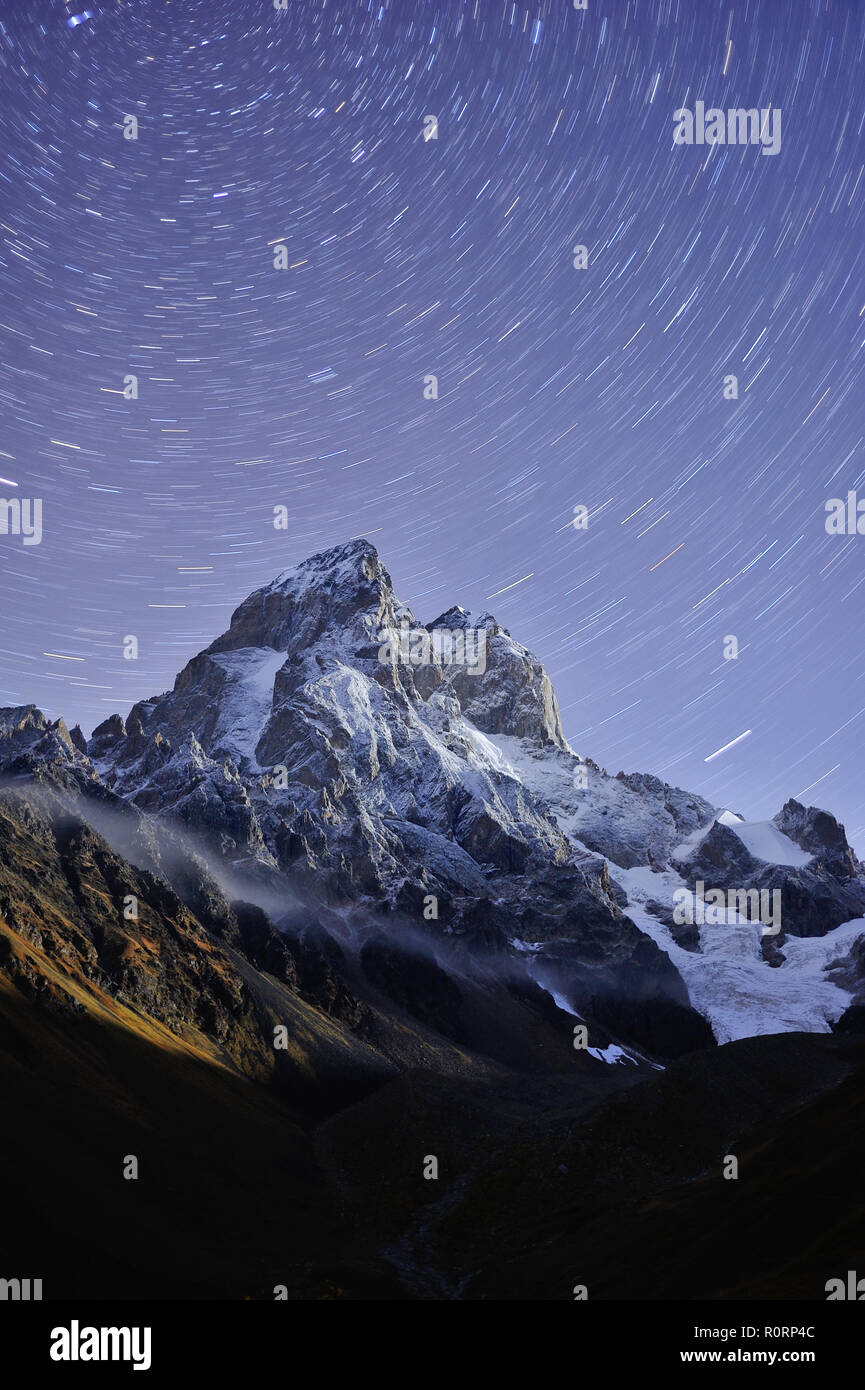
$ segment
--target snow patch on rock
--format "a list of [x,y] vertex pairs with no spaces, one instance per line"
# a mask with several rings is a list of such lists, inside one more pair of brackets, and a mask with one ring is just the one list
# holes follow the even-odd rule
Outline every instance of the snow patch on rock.
[[865,919],[850,921],[821,937],[788,939],[781,949],[785,962],[774,968],[762,958],[762,925],[742,918],[732,911],[725,911],[725,925],[700,927],[700,952],[688,951],[677,944],[669,927],[646,908],[649,901],[672,904],[674,891],[689,891],[681,877],[670,869],[659,874],[643,866],[625,871],[610,863],[610,872],[628,893],[627,915],[667,953],[685,981],[692,1005],[708,1020],[719,1043],[762,1034],[802,1031],[827,1033],[851,1002],[853,995],[827,979],[826,967],[849,953],[851,947],[865,932]]

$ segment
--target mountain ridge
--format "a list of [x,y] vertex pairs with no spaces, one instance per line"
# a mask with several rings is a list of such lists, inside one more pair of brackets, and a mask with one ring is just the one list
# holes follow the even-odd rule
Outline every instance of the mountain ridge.
[[[865,872],[831,814],[789,801],[771,824],[771,850],[782,862],[761,859],[753,825],[649,773],[608,774],[590,758],[577,755],[564,739],[555,693],[542,664],[487,612],[478,618],[456,605],[425,626],[399,598],[373,544],[361,538],[310,556],[255,590],[235,608],[228,628],[181,669],[172,688],[100,723],[89,740],[27,706],[0,713],[2,763],[32,735],[35,763],[54,757],[86,784],[94,781],[142,811],[186,828],[238,871],[289,880],[302,897],[406,917],[428,936],[524,957],[536,977],[574,1012],[616,1022],[619,1043],[673,1050],[700,1037],[691,1005],[701,961],[742,996],[737,1016],[699,1007],[720,1040],[799,1022],[826,1031],[863,995],[854,930],[839,937],[839,963],[790,948],[789,939],[821,937],[865,916]],[[696,929],[672,920],[676,892],[755,890],[778,884],[788,903],[781,935],[768,941],[757,924],[725,911],[726,954]],[[421,635],[470,628],[483,634],[484,664],[448,663]],[[655,1021],[623,1019],[621,997],[633,995],[635,976],[648,990]],[[819,1004],[802,1007],[810,973]],[[419,660],[405,635],[418,634]]]

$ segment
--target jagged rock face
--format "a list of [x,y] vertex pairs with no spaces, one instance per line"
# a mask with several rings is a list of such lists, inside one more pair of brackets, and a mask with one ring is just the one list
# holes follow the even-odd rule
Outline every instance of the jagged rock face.
[[429,632],[471,630],[486,635],[473,641],[483,646],[484,660],[476,663],[478,670],[456,664],[444,668],[446,686],[456,697],[463,713],[476,727],[489,734],[510,734],[540,746],[551,745],[567,748],[553,686],[541,663],[499,626],[491,615],[485,614],[475,621],[470,613],[458,608],[453,608],[429,625]]
[[322,937],[319,944],[313,945],[301,938],[289,937],[275,928],[263,910],[254,904],[235,902],[232,906],[232,913],[237,923],[238,938],[244,954],[256,968],[282,981],[326,1014],[339,1019],[355,1030],[361,1029],[369,1020],[370,1010],[349,992],[341,975],[344,964],[343,954],[330,938]]
[[612,781],[602,774],[603,796],[600,809],[587,799],[578,809],[573,831],[588,848],[604,855],[625,868],[643,864],[662,865],[668,862],[675,846],[697,829],[711,823],[717,812],[705,799],[670,786],[652,775],[619,773]]
[[[107,784],[147,810],[173,814],[233,855],[339,876],[380,894],[416,868],[418,831],[428,831],[430,856],[441,866],[448,853],[439,844],[462,848],[471,860],[522,873],[531,863],[567,862],[571,847],[547,809],[515,779],[501,772],[492,753],[478,759],[476,725],[463,717],[451,670],[434,661],[420,668],[399,658],[399,623],[412,615],[397,599],[373,547],[361,540],[306,562],[253,595],[235,611],[229,631],[187,666],[168,695],[136,705],[125,724],[111,719],[95,730],[88,750]],[[518,724],[540,740],[563,742],[553,691],[539,663],[487,620],[493,646],[481,691],[467,694],[499,722],[511,707]]]
[[390,578],[372,544],[360,539],[311,558],[248,597],[233,614],[229,631],[207,650],[214,652],[229,652],[244,648],[271,648],[297,658],[316,647],[323,638],[332,641],[335,634],[340,634],[344,646],[363,645],[376,630],[394,625],[396,603]]
[[257,857],[262,863],[272,863],[245,786],[230,757],[220,763],[208,757],[194,733],[187,734],[175,748],[159,729],[148,738],[138,716],[131,716],[126,725],[116,717],[97,728],[88,746],[92,763],[100,772],[105,785],[146,811],[169,815],[202,836],[218,851],[230,858]]
[[499,735],[493,739],[513,773],[553,809],[558,823],[566,832],[570,841],[626,870],[641,865],[663,866],[668,863],[676,847],[698,828],[709,828],[718,812],[703,798],[675,788],[650,775],[620,773],[612,777],[589,757],[579,757],[568,748],[549,746],[543,749],[509,736]]
[[827,871],[840,880],[852,878],[863,873],[863,867],[848,844],[844,828],[830,813],[812,807],[807,808],[791,798],[773,820],[780,831],[826,866]]
[[9,707],[0,710],[0,736],[5,740],[16,740],[16,746],[29,746],[51,727],[43,712],[33,705]]
[[725,824],[715,821],[701,842],[698,850],[690,860],[676,862],[676,867],[692,882],[703,876],[708,886],[714,886],[705,879],[705,873],[720,886],[745,886],[744,880],[748,876],[758,874],[762,866],[753,858],[740,838]]
[[[865,915],[865,879],[852,877],[848,869],[852,855],[842,829],[833,818],[811,808],[809,814],[799,807],[803,814],[795,823],[806,828],[804,833],[816,843],[815,837],[808,835],[808,827],[828,822],[839,831],[844,846],[833,833],[827,858],[815,858],[807,865],[770,864],[756,859],[731,827],[715,822],[692,857],[676,866],[691,885],[702,880],[706,889],[749,890],[780,894],[782,933],[803,937],[822,936],[844,923]],[[783,832],[788,820],[783,812],[773,822]],[[836,865],[840,873],[833,871],[829,864]]]
[[[636,773],[628,774],[619,772],[616,779],[654,807],[657,820],[666,827],[672,825],[672,842],[678,842],[712,821],[715,815],[715,808],[703,798],[670,786],[651,774]],[[660,858],[661,863],[668,857],[669,849]]]
[[[356,1026],[364,1015],[363,1005],[351,997],[328,955],[310,943],[288,943],[257,908],[228,902],[202,865],[183,853],[181,898],[169,881],[171,841],[148,833],[147,823],[130,807],[126,828],[111,827],[141,860],[160,861],[159,871],[137,867],[119,853],[75,810],[63,792],[29,783],[0,790],[0,974],[15,991],[58,1016],[89,1015],[134,1029],[164,1047],[172,1037],[195,1053],[297,1096],[305,1095],[315,1076],[380,1080],[392,1066],[334,1023]],[[249,968],[268,947],[273,957],[262,963],[285,987],[269,983]],[[274,1026],[284,1024],[295,1037],[291,1049],[274,1048]],[[81,797],[82,808],[123,819],[123,809],[102,801],[93,808]]]
[[[241,1055],[239,1017],[245,1010],[241,980],[211,957],[200,926],[180,901],[159,880],[134,870],[107,847],[86,823],[67,816],[47,802],[6,794],[0,804],[0,917],[11,935],[65,967],[69,980],[124,998],[178,1035],[202,1031],[226,1046],[229,1054]],[[32,964],[24,955],[12,973],[13,979],[38,979]],[[265,1066],[266,1053],[261,1038],[253,1071]]]
[[83,740],[79,729],[70,733],[63,718],[52,722],[34,705],[0,709],[0,770],[7,776],[26,777],[76,789],[88,780],[95,780],[96,774],[81,746]]

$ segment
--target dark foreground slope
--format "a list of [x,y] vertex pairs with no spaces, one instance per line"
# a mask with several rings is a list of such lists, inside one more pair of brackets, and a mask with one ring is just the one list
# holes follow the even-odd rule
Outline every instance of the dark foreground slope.
[[[865,1070],[862,1044],[796,1035],[737,1043],[677,1062],[666,1074],[622,1091],[604,1105],[563,1077],[528,1092],[524,1077],[483,1084],[427,1073],[407,1073],[322,1123],[292,1110],[268,1089],[132,1027],[82,1018],[74,1032],[4,990],[0,994],[4,1112],[2,1247],[5,1270],[44,1279],[45,1298],[270,1299],[281,1284],[290,1299],[571,1300],[574,1284],[586,1284],[591,1299],[824,1299],[825,1280],[865,1266],[861,1175],[865,1151]],[[741,1161],[738,1181],[722,1179],[722,1154],[733,1149]],[[423,1180],[423,1159],[432,1152],[439,1157],[439,1180]],[[134,1153],[140,1162],[138,1181],[122,1179],[124,1158]],[[760,1115],[759,1088],[772,1098]]]
[[[390,1254],[417,1296],[481,1300],[571,1300],[579,1283],[593,1300],[825,1299],[826,1280],[865,1267],[865,1209],[861,1181],[865,1144],[865,1044],[809,1035],[782,1035],[749,1040],[678,1060],[664,1073],[591,1108],[561,1104],[470,1144],[470,1158],[446,1167],[447,1182],[409,1217],[406,1207],[395,1222]],[[364,1114],[382,1110],[379,1094],[323,1127],[318,1144],[365,1205],[380,1231],[382,1218],[370,1156],[354,1153]],[[393,1132],[430,1133],[432,1112],[443,1127],[449,1098],[435,1085],[407,1100],[403,1080],[386,1088],[394,1098]],[[488,1122],[488,1111],[478,1105],[472,1121],[477,1135]],[[724,1178],[726,1154],[738,1158],[738,1178]]]

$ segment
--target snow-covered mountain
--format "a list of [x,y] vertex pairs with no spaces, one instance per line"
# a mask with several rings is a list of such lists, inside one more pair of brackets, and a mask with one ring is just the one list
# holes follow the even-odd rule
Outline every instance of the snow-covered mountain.
[[[628,1061],[630,1047],[663,1057],[716,1041],[795,1030],[826,1032],[860,1018],[865,947],[865,873],[831,814],[789,802],[772,822],[757,824],[643,773],[611,775],[565,742],[553,687],[540,662],[491,617],[453,608],[425,628],[400,601],[372,544],[360,539],[310,558],[250,595],[234,613],[229,629],[185,667],[170,690],[100,724],[89,741],[29,708],[0,711],[0,769],[13,772],[51,761],[82,789],[97,787],[161,820],[183,825],[238,874],[360,921],[388,922],[395,937],[414,925],[432,945],[517,962],[569,1013],[599,1025],[604,1060]],[[779,893],[780,919],[771,929],[742,907]],[[724,907],[707,912],[713,893],[724,895]]]

